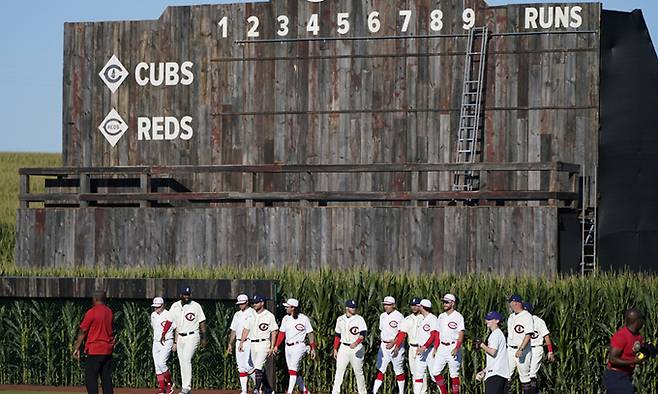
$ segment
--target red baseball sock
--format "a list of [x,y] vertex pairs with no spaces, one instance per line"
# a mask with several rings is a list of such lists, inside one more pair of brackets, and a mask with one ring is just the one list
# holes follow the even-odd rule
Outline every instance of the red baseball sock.
[[452,394],[459,394],[460,388],[460,378],[458,377],[454,378],[451,378]]
[[156,377],[157,382],[161,393],[164,393],[166,389],[166,385],[165,378],[164,374],[157,374]]
[[167,370],[167,371],[163,373],[164,379],[165,379],[165,383],[170,384],[172,383],[171,374],[169,370]]
[[436,384],[438,387],[441,393],[442,394],[448,394],[448,390],[445,383],[444,377],[441,375],[436,375],[435,378]]

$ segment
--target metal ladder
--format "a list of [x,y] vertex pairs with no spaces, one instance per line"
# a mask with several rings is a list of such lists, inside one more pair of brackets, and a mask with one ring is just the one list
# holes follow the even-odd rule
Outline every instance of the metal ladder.
[[[582,232],[581,237],[581,259],[580,263],[581,269],[581,274],[595,274],[597,271],[597,210],[597,175],[595,170],[594,176],[590,181],[589,177],[583,176],[582,191],[583,198],[581,211],[579,217]],[[590,207],[590,201],[592,190],[594,194],[594,204]]]
[[[488,27],[473,27],[469,33],[466,55],[458,135],[456,163],[473,163],[477,157],[480,138],[482,93],[483,89],[488,39]],[[454,172],[453,185],[453,191],[470,191],[479,189],[478,172],[470,171]]]

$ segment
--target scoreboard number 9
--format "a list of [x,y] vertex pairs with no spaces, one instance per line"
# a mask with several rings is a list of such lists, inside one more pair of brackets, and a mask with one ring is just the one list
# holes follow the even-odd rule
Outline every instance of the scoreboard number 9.
[[[353,23],[350,19],[350,13],[346,12],[341,12],[336,14],[335,20],[336,32],[340,35],[344,35],[349,33]],[[430,12],[429,17],[425,22],[431,32],[440,32],[443,28],[443,12],[439,9],[435,9]],[[398,16],[397,27],[399,33],[407,33],[414,17],[412,10],[399,10]],[[247,38],[256,38],[260,37],[259,27],[261,22],[257,16],[251,15],[246,18],[245,28]],[[366,22],[367,29],[370,34],[376,34],[381,30],[382,26],[379,11],[372,11],[367,15]],[[280,15],[276,17],[276,36],[283,38],[287,37],[290,31],[290,18],[286,15]],[[306,31],[313,36],[318,36],[320,31],[320,23],[318,13],[313,13],[306,21]],[[463,30],[469,30],[474,27],[476,18],[475,10],[471,8],[467,8],[462,11]],[[221,38],[228,38],[229,33],[228,28],[228,17],[224,16],[217,23],[218,28]]]

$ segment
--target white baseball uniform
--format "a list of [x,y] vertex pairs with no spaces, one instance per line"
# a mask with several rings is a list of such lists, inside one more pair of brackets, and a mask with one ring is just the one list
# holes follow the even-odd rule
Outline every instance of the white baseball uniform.
[[246,319],[246,327],[249,331],[249,335],[251,358],[255,369],[259,370],[263,370],[269,350],[271,346],[271,333],[278,330],[279,327],[274,316],[270,311],[263,308],[260,312],[253,313],[253,318]]
[[248,307],[244,310],[238,310],[234,315],[229,328],[236,333],[236,343],[234,352],[239,373],[245,373],[250,374],[254,371],[253,363],[251,358],[250,343],[248,340],[243,345],[243,352],[239,352],[238,349],[243,330],[249,320],[254,318],[255,312],[252,308]]
[[[424,318],[422,314],[418,313],[419,314],[411,314],[406,316],[401,327],[401,331],[407,334],[409,349],[408,355],[409,361],[409,370],[415,377],[415,372],[418,358],[420,357],[417,353],[417,347],[423,345],[418,343],[418,331]],[[421,390],[421,394],[427,394],[427,376],[423,371],[423,385]]]
[[[153,311],[150,318],[153,331],[153,342],[152,351],[156,375],[163,374],[168,371],[167,362],[173,347],[175,323],[170,312],[165,309],[159,313]],[[171,322],[171,325],[165,335],[165,341],[163,345],[161,341],[163,330],[167,322]]]
[[449,314],[445,312],[440,314],[437,319],[438,321],[438,329],[440,337],[440,343],[432,365],[430,367],[431,374],[434,376],[441,374],[447,363],[450,376],[452,378],[459,377],[459,372],[462,359],[461,349],[458,350],[454,358],[451,353],[455,347],[461,332],[465,331],[464,318],[459,312],[454,311]]
[[[434,359],[433,352],[433,345],[431,345],[420,354],[419,354],[416,360],[416,367],[413,372],[412,370],[414,382],[414,394],[420,394],[422,387],[421,381],[424,377],[426,372],[433,363]],[[423,319],[417,332],[418,347],[422,346],[430,339],[432,331],[438,331],[438,319],[434,314],[428,313]]]
[[309,319],[306,315],[299,313],[296,320],[291,315],[286,315],[283,319],[281,324],[280,331],[285,333],[285,355],[286,361],[289,371],[298,371],[300,362],[307,352],[306,344],[305,341],[307,334],[313,332],[313,329]]
[[530,378],[536,378],[539,370],[541,367],[544,354],[543,344],[544,346],[544,337],[550,333],[544,320],[533,314],[533,320],[534,330],[531,341],[532,350],[532,354],[530,374]]
[[508,350],[508,360],[510,376],[514,373],[515,369],[518,369],[519,375],[519,379],[521,383],[530,383],[530,374],[532,354],[530,343],[524,350],[520,358],[515,356],[518,348],[522,343],[525,336],[534,333],[534,328],[532,315],[524,310],[518,313],[512,313],[508,319],[508,336],[507,340]]
[[392,363],[395,374],[399,375],[404,373],[404,357],[405,349],[403,345],[395,356],[392,349],[387,348],[388,344],[394,343],[403,321],[404,317],[399,311],[395,310],[389,314],[385,312],[380,315],[379,326],[381,343],[379,348],[377,360],[377,370],[385,374],[389,363]]
[[171,306],[170,311],[174,319],[178,336],[177,341],[177,350],[180,367],[181,381],[181,389],[186,392],[191,390],[192,374],[192,359],[200,341],[199,327],[201,322],[205,322],[206,318],[201,306],[193,300],[184,305],[179,300]]
[[332,390],[332,394],[340,394],[341,387],[347,365],[351,365],[355,375],[357,384],[358,394],[366,394],[366,385],[363,370],[363,366],[365,350],[361,342],[353,349],[349,347],[359,338],[361,332],[367,331],[367,326],[362,316],[356,315],[349,317],[345,313],[337,319],[335,330],[336,334],[340,335],[341,343],[338,350],[335,378]]

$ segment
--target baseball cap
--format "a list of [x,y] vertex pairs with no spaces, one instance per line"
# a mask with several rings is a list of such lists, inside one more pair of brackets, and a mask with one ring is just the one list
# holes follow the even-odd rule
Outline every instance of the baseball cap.
[[264,302],[265,300],[265,298],[263,296],[259,295],[254,295],[252,299],[252,302],[255,303]]
[[499,321],[503,320],[503,318],[501,314],[499,312],[495,311],[489,311],[485,316],[485,320],[489,321],[490,320],[499,320]]
[[345,302],[345,307],[352,308],[357,308],[357,302],[355,300],[351,299]]
[[522,304],[523,308],[529,312],[532,312],[533,310],[533,305],[529,302],[524,301]]
[[521,296],[516,294],[513,295],[512,295],[508,298],[508,302],[522,302],[523,300]]
[[286,302],[283,303],[283,306],[286,307],[295,307],[295,308],[299,306],[299,302],[298,300],[293,298],[289,298]]
[[249,301],[249,297],[245,294],[240,294],[239,296],[238,294],[236,301],[236,305],[240,305],[248,302]]
[[419,305],[421,301],[421,299],[417,297],[415,297],[411,299],[410,304],[411,305]]
[[188,285],[184,285],[180,287],[180,294],[188,295],[191,294],[191,289]]
[[443,296],[442,301],[445,301],[456,302],[456,297],[452,294],[448,293]]
[[382,304],[387,305],[395,305],[396,303],[396,301],[394,297],[390,296],[385,296],[387,297],[384,297]]
[[164,303],[164,301],[162,297],[155,297],[152,301],[152,307],[159,307],[163,305]]
[[426,299],[422,299],[419,304],[425,308],[432,308],[432,304],[430,300]]

